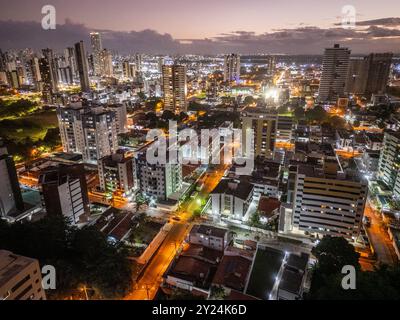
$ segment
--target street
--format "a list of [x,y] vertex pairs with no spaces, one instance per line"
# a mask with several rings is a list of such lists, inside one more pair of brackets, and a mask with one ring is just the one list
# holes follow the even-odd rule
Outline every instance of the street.
[[[132,293],[125,297],[125,300],[152,300],[157,292],[162,282],[162,277],[181,246],[191,228],[190,220],[194,212],[201,207],[201,202],[200,204],[198,198],[190,199],[182,205],[181,209],[176,213],[182,221],[176,222],[171,222],[174,224],[150,263],[146,266],[143,275],[136,285]],[[203,187],[199,194],[200,199],[204,199],[208,197],[209,193],[214,189],[223,177],[228,166],[226,165],[220,165],[214,172],[207,174],[200,180],[203,184]]]
[[387,232],[382,226],[382,220],[379,216],[379,213],[374,211],[371,207],[369,203],[367,203],[365,211],[365,215],[371,219],[371,226],[367,230],[371,243],[375,251],[376,256],[378,261],[385,264],[392,265],[397,261],[397,257]]

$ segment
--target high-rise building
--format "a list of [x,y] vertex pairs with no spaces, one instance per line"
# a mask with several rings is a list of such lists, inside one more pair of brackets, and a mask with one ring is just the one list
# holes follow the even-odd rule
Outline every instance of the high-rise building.
[[142,70],[142,54],[137,53],[135,56],[135,58],[136,70],[140,73]]
[[79,78],[80,78],[81,90],[84,92],[89,92],[90,90],[89,74],[88,63],[83,41],[81,41],[75,44],[75,46],[76,62],[78,70]]
[[91,46],[93,57],[93,70],[95,75],[98,76],[102,75],[102,53],[103,49],[101,36],[100,33],[96,32],[92,32],[91,34],[90,32]]
[[53,99],[53,95],[58,92],[58,81],[53,51],[50,49],[42,49],[43,57],[39,62],[39,68],[41,76],[41,79],[43,83],[43,88],[42,92],[43,98],[46,103],[52,103]]
[[344,95],[345,85],[348,73],[350,57],[351,51],[347,48],[342,48],[336,43],[333,48],[329,48],[325,49],[323,61],[322,74],[320,84],[318,101],[323,102],[328,102],[335,103],[339,97]]
[[6,250],[0,250],[0,301],[7,300],[46,300],[45,291],[42,286],[42,279],[40,266],[38,260],[18,255]]
[[345,92],[349,94],[364,94],[366,90],[367,83],[369,70],[369,64],[367,58],[363,57],[356,57],[350,59],[348,75],[346,81]]
[[187,103],[186,98],[187,92],[186,71],[186,67],[181,65],[164,65],[162,68],[163,90],[164,98],[164,109],[169,110],[178,114],[181,112],[187,112]]
[[84,108],[81,104],[73,104],[66,107],[62,106],[58,106],[57,113],[60,131],[64,152],[73,152],[82,154],[84,162],[95,163],[100,159],[115,152],[118,148],[116,116],[114,111],[104,110],[103,108],[95,109]]
[[240,80],[240,66],[241,68],[240,60],[240,56],[236,54],[229,54],[231,55],[226,55],[224,61],[224,81],[228,82],[232,82],[234,81],[236,82]]
[[376,94],[385,94],[388,82],[393,55],[392,53],[383,53],[379,54],[374,53],[362,58],[352,58],[350,61],[348,76],[347,78],[345,92],[348,93],[373,95]]
[[124,61],[122,64],[123,73],[125,78],[134,79],[136,76],[137,69],[135,64],[128,61]]
[[323,236],[325,235],[338,236],[355,240],[360,233],[362,226],[362,220],[368,191],[367,187],[367,183],[358,178],[337,174],[337,160],[333,154],[331,158],[327,158],[323,159],[323,167],[309,164],[298,165],[295,174],[294,186],[295,188],[293,208],[293,230],[297,230]]
[[30,66],[32,78],[32,83],[37,91],[41,91],[42,90],[42,86],[41,84],[42,80],[40,70],[40,65],[39,60],[37,57],[33,57],[30,61]]
[[182,188],[182,164],[173,164],[169,163],[165,164],[149,164],[146,155],[147,148],[136,154],[135,158],[136,176],[138,182],[138,186],[141,192],[147,196],[152,197],[158,200],[164,201],[168,199]]
[[0,206],[0,217],[4,217],[17,212],[24,210],[24,204],[21,193],[18,179],[14,162],[12,156],[9,155],[6,147],[3,141],[0,138]]
[[5,56],[0,48],[0,72],[5,72],[6,70],[6,60]]
[[248,147],[247,144],[247,135],[249,134],[249,130],[253,130],[254,134],[253,142],[254,146],[253,156],[263,156],[271,158],[273,155],[275,148],[275,144],[277,136],[277,131],[278,115],[276,111],[256,108],[246,108],[242,113],[241,117],[242,123],[242,133],[243,131],[242,144],[243,152],[245,156],[250,156],[247,152]]
[[118,104],[113,104],[108,106],[107,109],[115,112],[115,116],[116,128],[118,134],[125,133],[127,132],[127,107],[125,103],[122,103]]
[[400,132],[391,131],[387,131],[384,136],[383,147],[381,151],[380,156],[378,172],[378,178],[392,191],[395,198],[400,198]]
[[76,56],[74,47],[69,47],[65,49],[64,54],[67,64],[71,69],[72,74],[74,79],[79,77],[78,70],[76,62]]
[[393,55],[392,53],[373,53],[368,56],[368,62],[369,66],[368,73],[368,78],[366,86],[366,92],[368,95],[377,94],[385,94],[388,83],[392,61]]
[[134,181],[134,163],[132,154],[124,150],[120,150],[115,153],[109,156],[104,157],[98,161],[98,168],[100,183],[100,188],[105,192],[113,194],[113,193],[118,192],[122,195],[125,194],[129,194],[135,188]]
[[112,55],[110,51],[106,49],[105,49],[100,52],[101,61],[100,59],[101,65],[101,75],[104,76],[109,77],[113,76],[113,70]]
[[39,188],[47,214],[52,215],[62,215],[70,219],[73,224],[87,221],[90,211],[87,185],[85,175],[84,166],[82,163],[77,165],[61,165],[54,167],[47,168],[39,175]]

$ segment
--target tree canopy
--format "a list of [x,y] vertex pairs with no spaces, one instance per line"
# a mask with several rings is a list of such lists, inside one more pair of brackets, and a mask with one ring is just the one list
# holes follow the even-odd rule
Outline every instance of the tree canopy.
[[[313,254],[317,257],[318,261],[314,268],[311,290],[305,299],[312,300],[363,300],[400,299],[400,268],[398,265],[391,267],[385,266],[381,266],[372,272],[363,272],[360,267],[359,260],[359,254],[355,251],[354,247],[343,238],[326,236],[321,241],[313,250]],[[342,286],[342,281],[345,275],[341,273],[343,267],[349,265],[354,266],[356,270],[356,290],[345,290]]]
[[61,216],[48,216],[36,222],[30,222],[10,224],[0,220],[0,242],[3,249],[8,250],[20,255],[38,259],[41,265],[53,265],[56,270],[57,281],[56,290],[47,292],[48,296],[61,298],[83,285],[93,288],[98,297],[109,298],[119,298],[128,293],[132,285],[132,268],[126,252],[123,248],[108,242],[106,236],[94,227],[75,228]]

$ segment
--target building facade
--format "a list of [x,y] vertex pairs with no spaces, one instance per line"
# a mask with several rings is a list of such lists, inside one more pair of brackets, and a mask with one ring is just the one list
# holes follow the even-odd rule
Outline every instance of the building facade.
[[253,157],[262,156],[272,158],[274,153],[277,134],[278,115],[275,111],[255,108],[246,108],[242,113],[241,117],[242,123],[242,130],[243,134],[242,141],[242,146],[244,154],[248,156],[248,149],[251,150],[250,146],[247,146],[247,135],[252,132],[248,130],[253,130],[253,144],[254,148],[253,153]]
[[252,184],[245,182],[238,182],[231,180],[222,180],[214,190],[210,194],[211,199],[212,215],[217,218],[226,217],[237,220],[243,220],[253,200],[254,192],[254,187]]
[[83,41],[81,41],[75,44],[76,61],[80,82],[82,92],[88,92],[90,91],[89,70],[87,57],[86,52]]
[[164,201],[169,199],[171,195],[179,191],[182,187],[182,164],[173,164],[169,163],[165,164],[149,164],[146,158],[146,151],[140,152],[135,156],[136,177],[140,191],[146,196],[157,199],[159,201]]
[[42,286],[42,280],[41,271],[38,260],[14,254],[11,252],[4,250],[0,250],[0,300],[46,300],[45,291]]
[[[96,164],[98,160],[115,152],[118,148],[118,138],[116,112],[102,108],[92,109],[86,108],[79,104],[74,104],[67,106],[58,106],[57,113],[60,131],[64,152],[79,153],[83,155],[83,160],[88,163],[92,163]],[[120,122],[123,118],[121,115]]]
[[309,165],[298,165],[295,180],[295,190],[293,208],[293,229],[302,231],[310,234],[338,236],[355,240],[360,233],[362,225],[362,220],[368,191],[366,182],[359,180],[353,180],[348,177],[342,177],[336,176],[333,172],[329,172],[326,166],[322,172],[317,167]]
[[0,217],[4,217],[15,212],[24,210],[24,206],[14,162],[12,156],[9,155],[5,146],[2,140],[0,138],[0,206]]
[[164,110],[169,110],[177,114],[187,111],[187,103],[186,99],[187,93],[186,67],[181,65],[164,65],[162,68],[162,79],[164,103]]
[[380,154],[378,170],[378,177],[393,193],[394,197],[399,198],[400,196],[400,173],[399,175],[400,167],[400,133],[393,131],[386,131],[384,137],[383,147]]
[[41,172],[39,179],[39,189],[41,193],[43,204],[46,209],[47,214],[53,215],[57,215],[61,214],[65,217],[69,218],[73,224],[86,221],[90,213],[88,193],[83,164],[66,166],[62,165],[49,168]]
[[105,192],[113,194],[113,193],[118,192],[122,195],[124,194],[128,194],[135,188],[134,179],[135,174],[134,169],[133,156],[129,153],[123,150],[119,150],[114,154],[110,155],[100,159],[98,163],[98,170],[100,182],[100,188]]
[[240,70],[241,66],[240,57],[238,54],[230,54],[225,56],[224,61],[224,81],[227,82],[238,82],[240,79]]
[[326,103],[335,103],[339,97],[344,95],[345,84],[348,74],[349,64],[351,51],[347,48],[342,48],[336,43],[333,48],[329,48],[325,49],[323,61],[323,67],[319,90],[318,101]]

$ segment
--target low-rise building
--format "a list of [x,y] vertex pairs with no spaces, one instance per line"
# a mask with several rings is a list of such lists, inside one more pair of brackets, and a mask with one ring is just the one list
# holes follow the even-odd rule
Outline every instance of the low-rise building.
[[303,297],[304,289],[308,271],[309,255],[305,253],[297,254],[291,253],[286,256],[284,264],[281,278],[279,281],[277,293],[277,300],[301,300]]
[[191,230],[188,237],[188,243],[194,244],[201,245],[215,250],[224,251],[229,244],[231,240],[230,234],[228,230],[206,225],[195,225]]
[[226,216],[233,219],[238,220],[243,220],[247,212],[252,201],[253,201],[254,187],[253,185],[247,182],[238,182],[233,180],[229,180],[225,179],[220,182],[217,186],[211,193],[211,197],[212,215],[216,217]]

